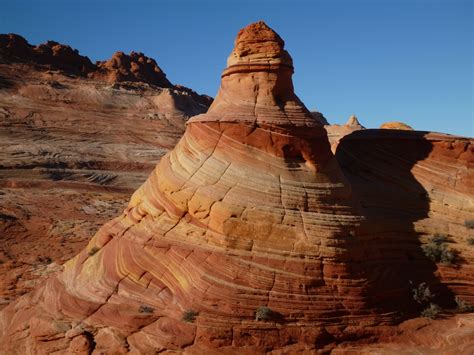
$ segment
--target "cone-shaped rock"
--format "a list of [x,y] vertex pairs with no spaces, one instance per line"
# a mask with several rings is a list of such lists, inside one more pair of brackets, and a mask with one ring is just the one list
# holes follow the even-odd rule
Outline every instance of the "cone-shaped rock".
[[190,119],[184,135],[174,150],[164,157],[146,182],[133,196],[128,207],[121,216],[103,226],[81,253],[65,264],[63,272],[52,278],[41,288],[5,309],[0,318],[1,340],[8,351],[73,351],[80,344],[116,353],[127,350],[149,353],[153,351],[247,346],[255,350],[298,342],[309,349],[324,337],[323,324],[349,324],[352,318],[365,312],[364,280],[349,269],[348,241],[354,238],[361,220],[354,205],[351,190],[333,155],[324,129],[294,94],[291,77],[293,72],[292,59],[284,49],[284,41],[262,21],[240,30],[222,77],[221,88],[208,113]]
[[240,31],[236,39],[234,48],[227,61],[227,66],[222,75],[221,87],[211,110],[205,115],[197,117],[192,121],[211,121],[249,123],[253,124],[304,126],[314,127],[320,125],[294,94],[292,81],[293,67],[292,59],[284,47],[284,41],[262,21],[250,25]]

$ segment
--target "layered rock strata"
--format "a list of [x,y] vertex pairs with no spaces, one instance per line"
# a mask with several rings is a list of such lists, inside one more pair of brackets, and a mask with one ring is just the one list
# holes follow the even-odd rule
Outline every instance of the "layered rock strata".
[[[455,353],[470,354],[474,348],[474,328],[472,308],[474,304],[474,143],[473,139],[437,133],[391,130],[378,130],[371,129],[354,132],[342,138],[337,148],[336,157],[345,175],[351,183],[355,195],[360,201],[367,221],[371,226],[371,245],[378,245],[378,252],[370,253],[366,261],[367,268],[374,270],[379,279],[370,292],[373,300],[384,296],[388,287],[411,283],[413,288],[424,281],[434,296],[430,301],[441,306],[440,320],[430,320],[425,318],[408,320],[396,327],[376,330],[377,335],[370,346],[363,342],[340,345],[341,353],[371,353],[384,354],[409,353]],[[433,246],[434,236],[446,239],[442,246],[455,257],[450,261],[433,260],[424,248]],[[378,227],[385,231],[383,236],[375,233]],[[403,304],[398,306],[401,311],[407,309]],[[386,275],[385,282],[380,275]]]
[[[110,82],[77,74],[63,54],[55,59],[62,69],[38,62],[29,51],[33,51],[32,46],[19,36],[0,35],[0,278],[0,308],[43,282],[45,278],[82,249],[100,226],[123,211],[131,195],[146,179],[161,157],[175,146],[184,131],[185,123],[191,116],[205,112],[212,100],[189,89],[181,87],[160,87],[142,81],[126,82]],[[79,54],[71,49],[76,58],[80,62]]]
[[[2,312],[2,340],[5,345],[36,351],[47,349],[71,349],[72,339],[86,332],[93,335],[97,348],[112,346],[111,339],[121,339],[116,345],[143,352],[162,349],[239,346],[260,349],[301,341],[305,348],[326,340],[325,329],[317,327],[329,320],[335,324],[349,324],[367,312],[363,288],[365,281],[348,269],[349,245],[362,219],[354,205],[350,188],[331,152],[325,131],[294,94],[291,79],[293,68],[291,58],[283,48],[284,42],[272,29],[260,22],[243,29],[238,35],[216,99],[207,114],[194,117],[188,122],[186,132],[174,150],[163,158],[147,181],[133,196],[123,215],[105,225],[78,256],[66,263],[63,272],[50,279],[46,285]],[[254,319],[259,307],[270,307],[278,323],[261,323]],[[188,309],[199,313],[195,324],[187,324],[180,318]],[[59,321],[64,329],[58,332]],[[40,335],[35,331],[42,324]]]
[[[282,39],[264,23],[258,22],[240,31],[222,77],[221,88],[209,111],[188,121],[184,135],[173,150],[163,157],[149,178],[135,193],[123,214],[102,227],[83,251],[66,263],[62,272],[49,279],[45,285],[4,309],[0,315],[0,342],[6,352],[76,352],[149,353],[167,351],[264,353],[272,350],[314,352],[318,350],[328,351],[341,343],[390,334],[389,325],[417,312],[410,290],[409,277],[417,285],[427,275],[442,295],[443,285],[434,281],[433,267],[421,254],[413,224],[425,216],[426,210],[416,213],[418,207],[427,207],[422,195],[411,196],[409,191],[422,192],[408,169],[429,153],[423,148],[403,165],[402,186],[408,185],[408,201],[413,203],[405,220],[398,210],[382,219],[370,211],[369,200],[353,191],[331,149],[326,132],[320,122],[307,110],[294,93],[291,78],[294,66]],[[355,184],[363,178],[348,149],[338,155]],[[405,255],[396,245],[399,240],[411,246]],[[383,186],[383,179],[373,184]]]
[[[174,85],[167,79],[166,75],[153,58],[148,57],[142,53],[132,51],[129,55],[122,52],[116,52],[109,60],[92,63],[88,57],[80,54],[78,50],[51,40],[36,46],[29,44],[27,40],[16,34],[0,34],[0,64],[13,65],[24,64],[33,66],[40,70],[48,69],[57,71],[68,76],[87,77],[97,81],[101,81],[118,86],[122,85],[132,90],[138,85],[148,84],[155,88],[168,88],[180,92],[184,92],[191,96],[194,101],[207,108],[212,102],[212,98],[206,95],[200,95],[191,89],[180,85]],[[4,80],[0,75],[0,87],[9,85],[7,76]]]

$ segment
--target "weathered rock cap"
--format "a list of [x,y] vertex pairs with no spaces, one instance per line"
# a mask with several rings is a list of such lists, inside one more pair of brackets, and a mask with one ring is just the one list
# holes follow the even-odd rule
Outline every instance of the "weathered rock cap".
[[284,42],[278,34],[273,30],[263,21],[259,21],[248,26],[240,30],[235,41],[234,48],[227,61],[227,69],[223,71],[222,77],[235,72],[256,71],[262,70],[266,71],[277,70],[287,70],[293,72],[293,64],[292,59],[288,52],[284,49]]
[[292,59],[284,47],[284,43],[280,36],[262,21],[248,25],[239,32],[235,41],[235,45],[228,59],[228,66],[223,72],[219,91],[213,103],[206,114],[195,116],[189,120],[188,124],[199,122],[221,122],[272,127],[288,129],[293,132],[295,127],[313,128],[313,131],[307,133],[313,136],[326,136],[321,121],[314,117],[295,94],[292,80],[293,68]]
[[142,82],[154,85],[160,87],[169,88],[173,86],[166,77],[166,75],[158,65],[154,59],[148,57],[142,53],[133,51],[128,55],[120,51],[116,52],[108,61],[97,62],[98,69],[93,75],[95,78],[104,80],[110,83],[123,82]]
[[405,130],[415,130],[410,126],[402,122],[396,121],[390,121],[392,122],[387,122],[383,123],[380,127],[380,129],[386,129]]

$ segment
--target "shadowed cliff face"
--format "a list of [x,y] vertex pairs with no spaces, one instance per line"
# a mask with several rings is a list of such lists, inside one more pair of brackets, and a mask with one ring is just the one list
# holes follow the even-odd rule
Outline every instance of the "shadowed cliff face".
[[[318,349],[328,351],[343,342],[371,337],[403,317],[402,310],[391,307],[395,295],[408,307],[409,287],[401,277],[390,284],[392,269],[404,271],[409,263],[399,259],[401,252],[391,253],[392,243],[399,236],[407,241],[412,235],[414,222],[427,215],[426,201],[409,198],[408,222],[401,212],[385,208],[381,218],[353,190],[331,150],[326,133],[319,120],[312,116],[293,92],[291,59],[280,37],[263,22],[252,24],[239,32],[215,101],[207,113],[189,119],[184,134],[174,149],[164,156],[148,179],[133,195],[125,212],[102,227],[84,250],[65,264],[64,271],[50,278],[45,285],[6,308],[0,315],[0,342],[6,350],[74,352],[81,346],[84,351],[134,352],[143,353],[171,350],[199,353],[213,351],[262,353],[272,350],[313,352]],[[431,152],[423,143],[421,150],[402,165],[402,192],[408,186],[401,198],[421,191],[408,170]],[[419,249],[416,245],[412,258],[417,260]],[[194,321],[187,322],[189,313],[195,315]]]
[[[336,157],[346,176],[352,184],[354,193],[360,201],[364,215],[368,235],[361,246],[364,254],[364,263],[369,281],[367,290],[371,295],[371,301],[385,311],[397,312],[405,316],[421,311],[413,299],[411,289],[425,281],[436,296],[432,301],[444,307],[454,307],[454,291],[457,287],[439,273],[437,265],[425,255],[421,247],[425,243],[436,233],[447,234],[450,246],[456,247],[461,235],[451,230],[446,233],[447,228],[437,229],[442,223],[442,216],[439,221],[433,220],[436,204],[443,203],[449,212],[446,217],[446,228],[449,222],[449,216],[461,215],[457,223],[461,224],[473,214],[462,200],[449,206],[447,202],[439,201],[439,197],[432,193],[434,189],[446,191],[443,198],[453,194],[457,195],[464,194],[464,201],[469,201],[472,190],[466,183],[472,173],[465,169],[472,157],[470,140],[420,132],[403,132],[391,130],[367,130],[355,132],[343,138],[337,148]],[[441,269],[456,273],[466,284],[473,276],[469,266],[466,271],[466,259],[458,253],[455,265],[440,265]],[[441,173],[459,178],[453,192],[448,184],[435,175]],[[440,149],[444,144],[461,146],[451,152]],[[458,165],[452,165],[453,158],[458,160]],[[423,229],[423,223],[432,227]],[[426,169],[431,164],[432,168]]]
[[[473,174],[472,167],[474,163],[472,139],[432,133],[389,130],[366,130],[355,132],[343,138],[337,148],[336,157],[360,202],[366,221],[365,229],[369,232],[361,246],[366,256],[360,267],[368,280],[367,291],[371,296],[371,302],[382,312],[396,312],[403,318],[415,317],[427,304],[421,306],[414,301],[411,289],[424,281],[434,295],[432,302],[449,309],[455,308],[455,295],[471,304],[474,300],[474,293],[470,285],[474,277],[473,258],[473,248],[468,246],[468,240],[474,233],[462,224],[473,218]],[[440,329],[434,324],[423,324],[426,329],[425,334],[418,337],[415,330],[416,322],[400,326],[400,336],[390,344],[380,340],[378,346],[347,345],[347,351],[403,351],[412,341],[411,349],[428,349],[432,346],[450,351],[471,349],[473,345],[469,340],[474,332],[472,325],[462,330],[456,328],[461,324],[469,324],[470,320],[457,319],[457,326],[448,322]],[[435,233],[447,236],[448,247],[456,256],[452,265],[437,263],[427,257],[422,247],[431,241]],[[458,344],[451,343],[449,339],[455,332]],[[436,334],[438,341],[431,343],[427,340]]]

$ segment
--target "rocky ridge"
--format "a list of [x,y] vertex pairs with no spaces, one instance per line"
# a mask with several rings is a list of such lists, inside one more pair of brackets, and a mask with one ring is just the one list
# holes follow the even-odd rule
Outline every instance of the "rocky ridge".
[[148,84],[160,88],[169,88],[179,91],[183,91],[192,96],[195,101],[207,108],[212,102],[212,98],[206,95],[199,95],[193,90],[180,85],[174,85],[167,79],[165,74],[154,59],[148,57],[142,53],[133,51],[128,55],[120,51],[115,53],[109,60],[92,63],[88,57],[80,55],[78,51],[69,46],[53,41],[48,41],[37,46],[30,45],[24,38],[16,34],[0,34],[0,64],[23,63],[37,65],[62,72],[67,75],[77,75],[87,77],[110,84],[129,83]]

